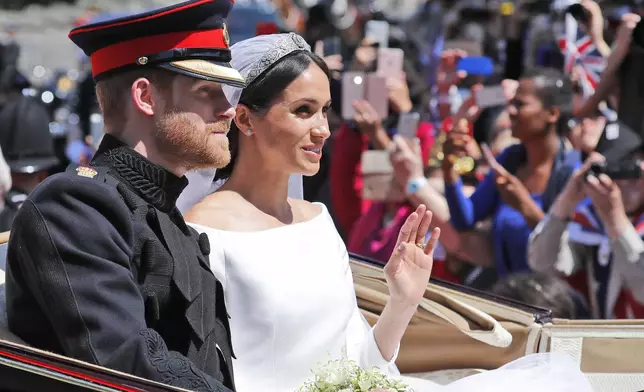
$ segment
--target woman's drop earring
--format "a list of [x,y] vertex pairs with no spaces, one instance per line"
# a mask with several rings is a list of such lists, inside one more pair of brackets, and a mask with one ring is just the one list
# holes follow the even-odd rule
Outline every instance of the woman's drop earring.
[[253,132],[251,128],[247,129],[244,133],[248,136],[251,136]]

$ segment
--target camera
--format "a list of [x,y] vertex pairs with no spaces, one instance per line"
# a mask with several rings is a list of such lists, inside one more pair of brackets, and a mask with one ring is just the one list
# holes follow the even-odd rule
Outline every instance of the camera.
[[596,177],[601,174],[605,174],[613,180],[619,180],[638,179],[642,177],[642,171],[640,161],[634,160],[630,160],[628,161],[621,162],[614,164],[608,164],[604,162],[594,162],[590,167],[588,171],[585,175],[586,180],[591,175]]

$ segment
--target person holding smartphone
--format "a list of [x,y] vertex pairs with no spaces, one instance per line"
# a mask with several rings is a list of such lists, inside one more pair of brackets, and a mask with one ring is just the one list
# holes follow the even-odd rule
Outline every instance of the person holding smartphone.
[[[592,319],[607,319],[644,318],[644,229],[644,179],[614,180],[605,174],[587,175],[593,163],[602,162],[605,158],[597,153],[591,153],[584,165],[574,173],[552,207],[546,218],[539,224],[530,237],[529,248],[529,266],[536,271],[561,274],[569,279],[573,286],[586,297],[590,306],[590,314]],[[644,149],[640,148],[637,152],[623,156],[623,159],[644,158]]]
[[[369,210],[373,203],[362,198],[361,154],[367,149],[385,150],[390,146],[399,114],[411,112],[417,103],[412,100],[406,80],[402,78],[388,78],[386,92],[391,115],[387,118],[382,118],[370,102],[360,99],[353,102],[354,115],[353,122],[345,122],[333,136],[334,155],[331,164],[330,172],[331,178],[331,195],[336,221],[345,238],[350,238],[357,221]],[[432,125],[421,120],[414,135],[420,138],[423,151],[428,156],[432,143]],[[358,236],[370,236],[384,226],[385,217],[396,216],[401,203],[393,203],[390,207],[386,202],[388,212],[381,215],[376,226]],[[387,241],[383,241],[383,245],[377,247],[377,251],[370,255],[384,262],[388,259],[383,255],[391,250]],[[356,244],[365,242],[356,239]],[[349,249],[354,251],[351,245],[349,240]]]
[[[370,147],[377,150],[389,150],[393,155],[397,150],[396,134],[404,133],[408,144],[416,137],[418,150],[415,155],[399,153],[400,168],[412,165],[420,169],[398,174],[394,173],[396,185],[404,191],[411,176],[416,180],[421,179],[411,173],[421,172],[421,177],[434,143],[434,130],[431,124],[421,120],[411,129],[397,129],[397,125],[389,129],[388,124],[395,124],[396,118],[412,115],[411,111],[420,103],[411,98],[405,79],[389,78],[388,90],[391,112],[395,113],[390,119],[382,121],[368,101],[358,101],[355,105],[357,133],[346,124],[334,136],[334,158],[331,163],[331,184],[332,202],[337,223],[347,238],[348,249],[353,252],[367,256],[385,263],[387,259],[387,253],[391,251],[395,245],[395,236],[396,228],[401,226],[405,217],[412,211],[418,200],[410,199],[400,202],[373,202],[362,198],[363,179],[361,173],[361,156],[363,151]],[[436,203],[429,209],[434,212],[440,227],[449,220],[448,210],[442,195],[432,193],[428,202]],[[437,256],[434,276],[447,280],[458,281],[457,277],[443,268],[442,260]],[[458,239],[452,238],[455,231],[451,230],[445,237],[445,247],[452,249],[459,244]],[[449,71],[449,62],[443,60],[440,72]],[[450,78],[446,82],[450,84],[458,82],[458,78]]]
[[[556,176],[550,175],[567,163],[568,156],[563,141],[557,132],[562,112],[566,111],[572,97],[572,89],[569,82],[561,72],[551,69],[536,69],[521,79],[515,95],[510,101],[508,107],[513,135],[522,143],[506,148],[496,159],[486,146],[482,149],[492,169],[470,197],[464,196],[462,180],[453,166],[457,158],[466,154],[465,148],[471,137],[468,132],[467,125],[460,122],[447,134],[444,149],[445,158],[442,162],[446,196],[451,216],[451,222],[457,230],[465,232],[474,228],[477,222],[492,216],[495,265],[500,276],[529,270],[527,259],[527,248],[528,238],[533,228],[543,219],[557,192]],[[476,108],[475,100],[470,100],[466,104]]]

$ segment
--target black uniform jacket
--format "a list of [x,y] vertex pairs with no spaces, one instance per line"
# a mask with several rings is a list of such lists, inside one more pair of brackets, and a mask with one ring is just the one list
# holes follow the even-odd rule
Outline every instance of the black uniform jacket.
[[6,286],[8,322],[11,330],[32,346],[171,385],[197,391],[234,391],[231,362],[232,350],[222,287],[210,270],[207,256],[209,249],[207,238],[187,226],[175,206],[176,199],[187,184],[185,177],[179,178],[149,161],[110,135],[106,135],[91,165],[86,167],[70,167],[67,172],[51,176],[32,192],[15,217],[8,248]]

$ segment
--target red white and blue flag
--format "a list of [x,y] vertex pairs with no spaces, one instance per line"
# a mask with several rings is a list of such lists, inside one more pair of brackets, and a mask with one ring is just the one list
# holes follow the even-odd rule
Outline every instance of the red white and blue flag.
[[[586,199],[578,205],[572,220],[568,226],[569,241],[594,248],[594,257],[590,262],[592,266],[585,265],[588,272],[588,278],[585,282],[588,287],[574,287],[580,292],[588,296],[589,303],[597,303],[598,317],[605,319],[644,319],[644,303],[638,302],[626,287],[622,287],[619,295],[614,304],[609,304],[609,288],[612,272],[612,249],[610,239],[606,233],[599,217],[590,200]],[[644,213],[641,213],[632,220],[633,225],[639,235],[644,239]],[[594,301],[589,297],[594,296]]]
[[604,70],[606,66],[606,61],[600,53],[590,37],[580,28],[579,24],[571,14],[565,14],[565,23],[564,36],[560,37],[558,41],[558,45],[565,59],[564,66],[564,71],[571,76],[574,71],[579,74],[580,82],[584,96],[588,97],[593,94],[599,82],[601,74]]

